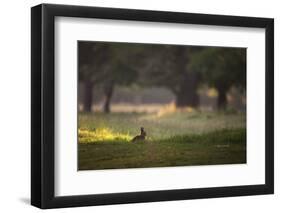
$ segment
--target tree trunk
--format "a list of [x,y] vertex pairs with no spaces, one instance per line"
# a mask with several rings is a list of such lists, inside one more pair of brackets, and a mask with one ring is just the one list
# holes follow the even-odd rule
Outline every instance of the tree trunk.
[[105,86],[104,92],[105,94],[105,99],[104,106],[103,108],[105,113],[110,113],[111,109],[110,111],[110,104],[114,89],[114,84],[113,82],[109,82],[109,84]]
[[188,107],[188,106],[196,108],[199,104],[199,94],[198,96],[197,91],[199,84],[198,77],[196,73],[192,72],[188,72],[184,78],[183,77],[183,81],[179,87],[180,87],[178,92],[176,94],[176,106],[180,108],[181,107]]
[[[193,92],[181,92],[176,94],[176,107],[181,108],[186,107],[190,107],[197,108],[199,104],[199,98],[198,94],[197,94],[192,91]],[[187,89],[186,91],[188,91]]]
[[84,83],[85,87],[84,89],[84,93],[83,108],[85,112],[91,112],[92,105],[93,85],[91,81],[87,80]]
[[176,52],[176,69],[181,72],[183,76],[180,82],[179,83],[178,88],[176,92],[176,106],[180,108],[183,107],[198,107],[199,103],[199,97],[197,93],[197,91],[199,84],[199,80],[198,73],[188,70],[187,66],[189,59],[189,53],[186,49],[182,47],[178,47],[177,51]]
[[225,110],[227,105],[227,89],[226,89],[222,87],[220,88],[218,88],[218,94],[217,105],[219,110]]

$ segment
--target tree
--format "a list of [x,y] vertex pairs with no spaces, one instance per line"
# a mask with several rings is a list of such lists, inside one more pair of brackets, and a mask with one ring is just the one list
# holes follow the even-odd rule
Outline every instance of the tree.
[[150,51],[146,51],[146,53],[144,64],[146,64],[145,69],[143,69],[142,75],[144,76],[142,81],[149,85],[155,85],[167,87],[169,89],[175,94],[176,98],[176,107],[185,107],[187,106],[196,107],[199,105],[199,97],[197,92],[200,80],[198,72],[194,72],[191,68],[188,67],[190,55],[191,55],[195,52],[199,51],[202,47],[194,47],[174,45],[153,45],[150,47]]
[[191,47],[177,46],[179,47],[175,47],[174,46],[175,50],[174,56],[175,58],[173,66],[174,66],[173,72],[176,72],[175,76],[172,77],[175,78],[176,82],[175,83],[171,88],[174,92],[176,95],[176,106],[179,107],[184,107],[189,106],[194,107],[198,107],[199,103],[199,97],[197,92],[199,84],[199,75],[191,69],[188,66],[190,55],[192,55],[195,50]]
[[246,86],[246,49],[242,48],[229,48],[209,47],[196,53],[192,55],[189,67],[198,72],[202,77],[204,82],[205,82],[210,86],[216,88],[218,92],[218,96],[217,103],[219,109],[225,109],[227,104],[227,93],[229,89],[233,86],[245,90]]
[[103,88],[105,100],[104,103],[104,112],[109,113],[110,111],[110,103],[113,93],[115,85],[122,85],[130,83],[136,78],[137,74],[133,68],[131,67],[130,58],[133,54],[132,48],[129,44],[117,43],[95,42],[79,42],[79,80],[83,81],[85,85],[84,101],[83,105],[85,111],[91,111],[93,92],[94,86],[100,86]]
[[117,85],[128,85],[133,82],[136,78],[137,77],[137,73],[135,69],[132,68],[134,67],[129,66],[129,62],[125,63],[124,60],[128,61],[126,57],[124,57],[123,60],[121,59],[114,61],[116,62],[111,63],[112,67],[110,69],[110,73],[107,77],[103,82],[104,93],[105,97],[104,105],[103,109],[105,113],[109,113],[110,111],[110,106],[112,95],[113,97],[114,87]]
[[104,43],[88,42],[81,42],[81,40],[78,44],[78,66],[79,70],[78,74],[79,82],[83,81],[85,86],[84,89],[84,94],[83,105],[84,111],[90,112],[91,110],[93,99],[93,93],[94,85],[98,83],[101,79],[105,78],[106,73],[104,72],[105,68],[105,61],[109,59],[109,54],[108,47]]

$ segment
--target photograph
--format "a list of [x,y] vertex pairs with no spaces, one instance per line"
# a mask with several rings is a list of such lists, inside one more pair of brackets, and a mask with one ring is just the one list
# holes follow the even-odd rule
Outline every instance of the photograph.
[[78,170],[92,170],[160,167],[242,164],[246,163],[246,52],[247,48],[231,47],[196,46],[185,45],[133,43],[91,41],[77,41],[78,79]]
[[[31,157],[29,169],[30,185],[30,202],[33,206],[44,209],[173,201],[218,198],[258,195],[274,196],[274,131],[275,127],[274,92],[274,13],[268,13],[268,17],[263,17],[250,10],[246,13],[211,11],[208,4],[203,13],[192,9],[180,10],[170,7],[154,10],[142,8],[88,5],[43,4],[31,6],[31,26],[29,34],[31,43],[30,75],[25,75],[31,84],[29,88],[31,102],[30,151]],[[245,210],[251,210],[256,203],[254,196],[248,206]],[[13,97],[24,97],[18,95],[18,89]]]

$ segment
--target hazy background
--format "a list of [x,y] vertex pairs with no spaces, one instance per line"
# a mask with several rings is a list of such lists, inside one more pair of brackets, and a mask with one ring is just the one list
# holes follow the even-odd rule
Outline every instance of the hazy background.
[[79,56],[79,110],[87,112],[93,111],[116,112],[157,112],[164,106],[173,105],[177,108],[191,107],[197,109],[211,111],[228,109],[246,112],[246,48],[232,48],[210,47],[190,46],[168,45],[144,44],[101,42],[94,42],[78,41]]

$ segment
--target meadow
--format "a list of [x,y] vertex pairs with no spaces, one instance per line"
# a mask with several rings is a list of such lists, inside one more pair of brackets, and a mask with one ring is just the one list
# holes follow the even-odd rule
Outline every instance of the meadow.
[[[79,112],[78,147],[78,170],[84,170],[134,168],[201,165],[230,164],[235,164],[246,163],[246,118],[245,113],[228,111],[224,112],[203,112],[188,110],[183,111],[173,111],[165,113],[160,112],[156,113],[133,112],[129,113],[85,113]],[[145,141],[131,142],[131,139],[140,133],[140,127],[144,127],[147,137]]]

